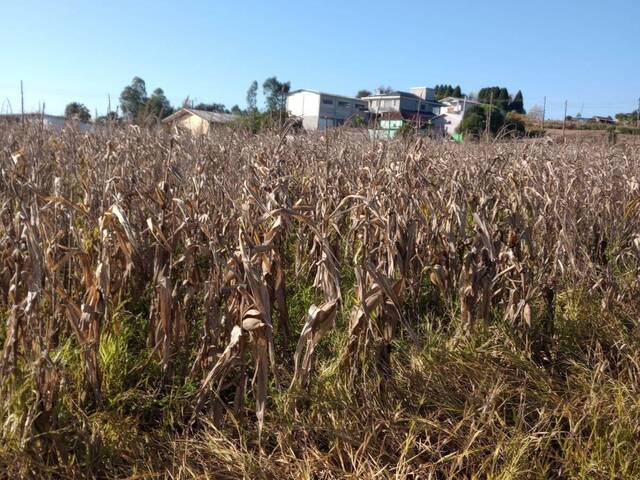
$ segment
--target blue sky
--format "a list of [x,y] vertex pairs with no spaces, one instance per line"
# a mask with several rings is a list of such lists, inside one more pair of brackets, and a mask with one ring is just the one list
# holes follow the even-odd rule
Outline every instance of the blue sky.
[[274,75],[291,83],[293,88],[308,88],[349,95],[360,89],[388,85],[398,89],[441,83],[460,84],[466,93],[490,85],[506,86],[512,93],[522,88],[527,109],[540,104],[547,95],[549,117],[562,117],[564,100],[569,100],[569,114],[576,114],[584,106],[584,116],[635,110],[640,94],[640,0],[523,0],[394,1],[212,1],[158,1],[0,0],[0,105],[5,112],[10,104],[14,112],[20,110],[20,79],[25,83],[25,110],[35,110],[44,101],[48,113],[62,113],[66,104],[76,99],[102,115],[107,109],[107,93],[115,106],[121,89],[136,75],[146,80],[148,92],[161,86],[173,104],[179,104],[188,95],[197,101],[244,105],[249,82]]

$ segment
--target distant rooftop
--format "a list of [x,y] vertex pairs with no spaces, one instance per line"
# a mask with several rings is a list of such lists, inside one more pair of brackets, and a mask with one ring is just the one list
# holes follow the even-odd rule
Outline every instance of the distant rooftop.
[[169,122],[187,113],[191,113],[192,114],[198,116],[211,123],[227,123],[231,122],[237,118],[237,115],[224,113],[201,110],[186,108],[181,108],[181,109],[164,119],[163,122]]
[[[24,118],[42,118],[40,117],[51,119],[55,118],[58,119],[67,119],[63,116],[47,114],[43,114],[38,112],[31,112],[29,113],[24,113]],[[22,113],[8,113],[6,114],[0,114],[0,119],[22,119]]]
[[365,98],[360,98],[349,96],[334,94],[326,92],[322,92],[317,90],[305,89],[299,89],[289,93],[289,95],[291,95],[302,92],[307,92],[316,94],[329,96],[339,98],[350,99],[348,100],[363,101],[364,99]]
[[420,99],[420,98],[422,98],[412,93],[403,91],[396,90],[391,92],[385,93],[379,93],[373,94],[364,98],[374,98],[378,97],[397,96]]
[[413,93],[409,92],[396,90],[388,93],[381,93],[373,94],[362,99],[375,99],[389,97],[400,97],[414,99],[420,101],[424,103],[439,104],[438,100],[431,100],[425,99]]
[[474,104],[480,104],[480,102],[474,99],[468,98],[461,98],[450,96],[451,97],[446,97],[439,100],[439,101],[443,103],[448,102],[464,102]]

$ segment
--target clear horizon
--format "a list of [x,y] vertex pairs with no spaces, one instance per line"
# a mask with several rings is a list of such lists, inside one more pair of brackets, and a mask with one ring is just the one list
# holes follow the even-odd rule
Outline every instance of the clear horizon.
[[12,2],[2,1],[5,18],[0,40],[7,47],[0,52],[3,74],[0,78],[0,110],[20,112],[20,80],[24,82],[25,111],[35,111],[45,102],[47,113],[62,114],[66,104],[77,100],[99,115],[106,113],[109,94],[113,110],[119,102],[119,94],[135,75],[144,79],[149,93],[160,86],[175,107],[188,96],[195,101],[245,107],[246,90],[254,79],[261,86],[265,78],[276,75],[281,81],[290,81],[292,89],[306,88],[347,95],[385,85],[404,91],[414,86],[459,85],[466,94],[492,85],[505,86],[513,94],[522,89],[527,110],[547,99],[547,118],[562,118],[566,99],[569,115],[608,115],[636,110],[640,93],[640,60],[635,37],[640,10],[640,1],[614,0],[604,5],[596,0],[555,2],[541,1],[534,6],[500,0],[490,2],[460,1],[451,12],[442,11],[442,3],[407,1],[390,7],[378,1],[366,2],[280,2],[275,6],[254,2],[230,3],[141,1],[131,5],[121,0],[105,5],[66,0],[55,4],[35,1]]

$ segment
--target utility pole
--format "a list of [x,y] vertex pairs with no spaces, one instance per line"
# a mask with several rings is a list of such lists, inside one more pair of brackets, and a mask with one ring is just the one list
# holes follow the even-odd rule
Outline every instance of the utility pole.
[[564,113],[562,127],[562,134],[564,139],[565,133],[565,126],[566,122],[567,112],[568,101],[566,100],[565,99]]
[[640,128],[640,98],[639,96],[638,103],[638,108],[636,112],[636,128]]
[[21,97],[21,121],[23,125],[24,123],[24,101],[23,86],[23,82],[21,79],[20,83]]
[[485,133],[486,135],[487,141],[489,140],[490,124],[492,110],[493,96],[493,92],[491,92],[489,109],[487,110],[486,123],[486,129]]
[[542,123],[542,129],[544,129],[546,112],[546,106],[547,98],[545,95],[544,100],[543,106]]

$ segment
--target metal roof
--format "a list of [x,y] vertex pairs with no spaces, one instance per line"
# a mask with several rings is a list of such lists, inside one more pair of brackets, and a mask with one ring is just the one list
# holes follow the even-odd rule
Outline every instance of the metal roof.
[[422,98],[410,92],[398,91],[391,91],[393,92],[386,93],[382,93],[374,94],[363,98],[368,98],[389,97],[406,97],[410,98],[421,99]]
[[436,106],[442,105],[439,101],[435,100],[431,100],[425,99],[419,96],[409,92],[399,91],[393,91],[393,92],[381,94],[375,94],[362,99],[369,100],[379,99],[387,97],[401,97],[413,99],[419,101],[424,104],[430,104]]
[[182,116],[187,113],[195,115],[202,118],[207,121],[211,123],[229,123],[235,120],[237,116],[233,114],[206,111],[187,108],[182,108],[176,112],[163,120],[164,123],[169,122],[174,120]]
[[443,103],[446,102],[454,102],[452,101],[461,102],[465,102],[471,104],[478,104],[482,103],[470,98],[461,98],[450,96],[451,97],[446,97],[439,100],[439,102]]
[[291,95],[302,92],[306,92],[333,97],[347,99],[354,101],[359,101],[365,103],[364,98],[353,97],[349,96],[335,94],[308,89],[299,89],[288,93]]

